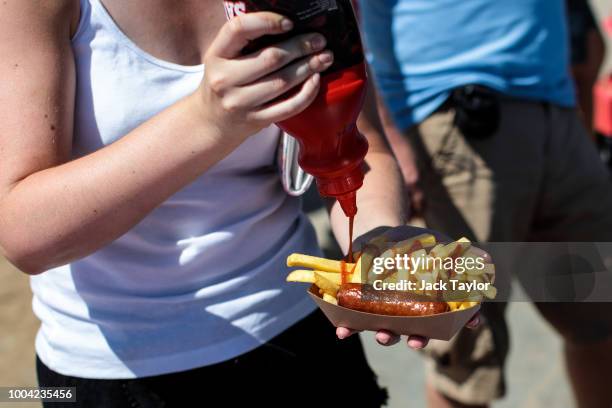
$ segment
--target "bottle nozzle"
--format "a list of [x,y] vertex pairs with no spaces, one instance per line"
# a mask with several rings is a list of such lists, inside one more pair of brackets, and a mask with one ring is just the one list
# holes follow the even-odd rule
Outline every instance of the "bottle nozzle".
[[317,183],[319,191],[322,196],[331,197],[337,199],[347,217],[353,217],[357,214],[356,194],[357,190],[362,186],[364,177],[361,167],[356,167],[342,176],[334,178],[329,178],[317,177]]
[[356,193],[352,192],[347,194],[337,197],[337,199],[347,217],[353,217],[357,214]]

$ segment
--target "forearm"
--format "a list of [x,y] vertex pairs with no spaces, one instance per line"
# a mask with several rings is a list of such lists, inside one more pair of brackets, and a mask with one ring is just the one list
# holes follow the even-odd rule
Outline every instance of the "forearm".
[[27,272],[34,273],[84,257],[124,234],[170,196],[192,181],[232,151],[240,142],[229,137],[224,138],[214,127],[207,126],[198,110],[198,103],[188,97],[137,128],[117,142],[81,158],[34,173],[13,184],[8,191],[4,191],[0,203],[0,246],[6,256]]

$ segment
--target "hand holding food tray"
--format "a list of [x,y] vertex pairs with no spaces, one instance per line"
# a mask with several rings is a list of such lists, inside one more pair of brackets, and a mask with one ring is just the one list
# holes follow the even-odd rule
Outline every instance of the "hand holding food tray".
[[438,243],[434,235],[425,234],[403,240],[406,229],[397,228],[371,240],[354,254],[355,264],[298,254],[290,255],[287,261],[289,267],[308,268],[295,270],[288,275],[287,281],[311,283],[309,294],[332,323],[337,327],[346,327],[356,330],[386,330],[397,334],[414,335],[443,340],[449,340],[479,311],[482,300],[495,298],[497,291],[493,285],[495,277],[495,269],[488,254],[474,246],[465,238],[449,243]]

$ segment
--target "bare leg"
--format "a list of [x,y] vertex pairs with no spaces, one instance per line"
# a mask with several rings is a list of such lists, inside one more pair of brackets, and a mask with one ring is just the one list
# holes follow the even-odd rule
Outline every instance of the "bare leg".
[[612,340],[593,344],[568,344],[566,341],[565,352],[566,362],[569,376],[574,390],[575,397],[580,408],[608,408],[612,407],[612,384],[610,380],[612,377]]

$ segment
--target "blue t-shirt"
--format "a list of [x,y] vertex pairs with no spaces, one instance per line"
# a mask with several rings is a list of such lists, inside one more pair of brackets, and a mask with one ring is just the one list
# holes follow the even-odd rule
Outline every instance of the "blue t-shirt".
[[453,88],[471,83],[490,87],[510,96],[554,103],[563,106],[575,106],[575,93],[569,70],[569,53],[564,0],[361,0],[360,4],[369,61],[374,71],[378,87],[398,126],[404,129],[422,121],[437,109],[448,97]]

